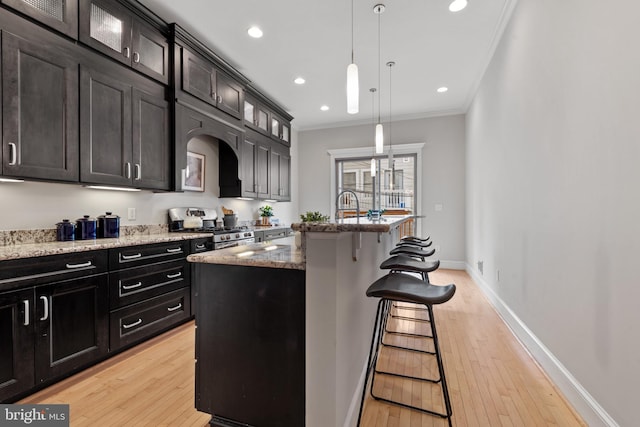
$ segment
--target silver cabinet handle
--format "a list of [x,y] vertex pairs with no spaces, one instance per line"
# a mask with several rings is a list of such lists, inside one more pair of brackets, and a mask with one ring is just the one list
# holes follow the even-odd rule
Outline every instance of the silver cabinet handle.
[[126,162],[126,178],[129,179],[131,178],[131,164],[130,162]]
[[42,318],[39,319],[42,321],[44,321],[48,319],[49,315],[49,302],[47,297],[45,296],[40,296],[40,298],[43,302],[44,313]]
[[169,253],[175,253],[182,252],[182,248],[178,247],[180,248],[168,248],[165,250]]
[[179,272],[175,274],[168,274],[165,276],[169,279],[177,278],[178,277],[182,276],[182,272]]
[[122,327],[124,329],[128,329],[141,324],[143,322],[141,318],[138,319],[138,320],[132,323],[127,325],[128,324],[123,324]]
[[123,50],[123,55],[126,57],[124,58],[129,58],[130,56],[130,49],[129,47],[125,47]]
[[17,159],[17,147],[15,143],[8,143],[8,144],[10,151],[10,158],[9,165],[16,165]]
[[211,96],[214,101],[217,100],[217,93],[214,91],[212,91]]
[[139,52],[134,51],[133,54],[133,62],[135,63],[139,63],[140,61],[140,56]]
[[217,99],[217,103],[221,104],[223,103],[223,99],[222,96],[217,96],[216,101]]
[[203,249],[207,248],[206,247],[206,245],[204,244],[196,244],[195,248],[198,250]]
[[140,180],[141,178],[141,165],[137,163],[134,165],[135,173],[135,180]]
[[128,260],[140,258],[142,257],[142,254],[140,253],[136,253],[138,254],[131,255],[127,255],[121,254],[121,259],[124,260]]
[[24,326],[28,326],[30,317],[29,314],[29,300],[23,300],[24,310],[24,319],[23,324]]
[[169,307],[166,309],[170,312],[176,311],[177,310],[181,308],[182,308],[182,303],[179,303],[177,306],[173,307]]
[[87,262],[79,264],[66,264],[66,268],[68,269],[72,269],[88,267],[92,265],[92,263],[91,261],[87,261]]
[[122,285],[122,289],[124,290],[128,290],[137,288],[142,286],[142,282],[139,282],[133,285]]

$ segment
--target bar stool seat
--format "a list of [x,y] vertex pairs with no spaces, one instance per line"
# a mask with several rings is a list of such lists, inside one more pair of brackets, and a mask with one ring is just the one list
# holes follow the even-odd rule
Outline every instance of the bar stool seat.
[[432,241],[423,242],[419,241],[405,240],[401,240],[400,242],[396,243],[396,246],[413,246],[421,248],[426,248],[431,246],[432,245]]
[[[370,350],[367,362],[367,370],[362,395],[358,425],[360,426],[362,412],[369,376],[373,370],[370,392],[371,396],[375,399],[438,416],[447,419],[450,427],[452,426],[451,418],[452,412],[450,399],[433,314],[432,305],[446,303],[455,295],[456,285],[435,286],[417,278],[406,274],[389,273],[371,284],[366,292],[366,296],[380,298],[378,306]],[[432,355],[436,357],[439,375],[437,379],[414,377],[397,373],[377,371],[376,367],[389,305],[389,301],[398,301],[425,305],[429,313],[434,351]],[[376,373],[397,376],[413,380],[426,381],[440,384],[446,412],[443,413],[375,395],[374,388]]]
[[419,273],[423,276],[423,280],[428,282],[428,278],[427,274],[438,269],[440,264],[440,260],[419,261],[412,257],[401,254],[397,255],[394,255],[382,262],[379,269],[385,269],[393,271],[403,271]]
[[406,246],[397,246],[388,253],[391,255],[395,255],[402,254],[422,259],[424,262],[424,258],[431,256],[435,253],[435,249],[425,250],[416,247]]
[[416,236],[408,235],[409,236],[404,236],[400,239],[404,241],[409,241],[426,242],[430,240],[430,236],[428,236],[425,238],[421,238]]

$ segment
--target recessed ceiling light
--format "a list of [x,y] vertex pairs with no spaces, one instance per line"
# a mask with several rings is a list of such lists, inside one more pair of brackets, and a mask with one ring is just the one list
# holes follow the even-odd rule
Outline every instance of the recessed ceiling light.
[[297,83],[295,84],[301,85],[305,83],[305,79],[301,77],[297,77],[294,81],[294,83]]
[[320,107],[321,111],[328,111],[330,109],[329,106],[325,105],[323,105]]
[[263,36],[263,32],[262,31],[259,27],[255,26],[251,26],[247,31],[249,35],[250,36],[254,38],[260,38]]
[[448,91],[448,88],[443,86],[444,87],[439,87],[437,90],[438,93],[443,93]]
[[467,7],[468,2],[466,1],[468,0],[455,0],[450,4],[449,9],[451,12],[457,12],[462,10]]

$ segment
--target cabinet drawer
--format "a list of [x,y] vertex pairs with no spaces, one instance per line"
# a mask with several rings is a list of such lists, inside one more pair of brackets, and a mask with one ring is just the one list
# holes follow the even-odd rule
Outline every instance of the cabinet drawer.
[[140,341],[183,321],[190,317],[190,288],[183,288],[112,312],[110,316],[110,349],[113,351],[130,344]]
[[285,228],[280,228],[282,229],[269,230],[265,230],[264,233],[264,241],[271,240],[288,237],[291,231],[291,229]]
[[208,251],[213,250],[213,240],[212,236],[207,238],[203,238],[193,239],[190,241],[191,245],[191,249],[190,253],[196,253]]
[[109,250],[109,266],[110,270],[114,270],[135,267],[147,264],[184,258],[188,255],[189,242],[185,240],[180,241],[148,245],[144,245],[125,247],[113,249]]
[[175,290],[190,285],[190,265],[184,260],[178,260],[118,271],[110,274],[110,307],[112,310]]
[[70,254],[45,256],[41,257],[10,260],[0,262],[0,291],[9,290],[28,285],[36,285],[54,282],[107,272],[107,250],[98,251],[89,251]]

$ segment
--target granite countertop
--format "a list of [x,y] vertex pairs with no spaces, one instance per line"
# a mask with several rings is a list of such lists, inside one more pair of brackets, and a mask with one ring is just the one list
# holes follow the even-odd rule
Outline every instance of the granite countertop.
[[381,220],[370,220],[365,217],[360,217],[359,220],[355,218],[349,218],[343,219],[337,222],[323,223],[312,222],[298,223],[291,224],[291,228],[295,231],[310,232],[388,232],[410,219],[414,218],[414,215],[383,216]]
[[295,246],[293,236],[288,238],[278,239],[277,244],[272,241],[232,247],[218,250],[189,255],[186,260],[196,263],[205,263],[262,267],[305,270],[305,264],[301,250]]
[[146,234],[127,236],[117,238],[60,242],[56,241],[52,242],[19,244],[4,246],[0,246],[0,261],[4,260],[61,254],[79,252],[137,245],[168,242],[175,241],[188,240],[201,237],[209,237],[213,235],[209,233],[175,233],[163,232],[165,233]]

